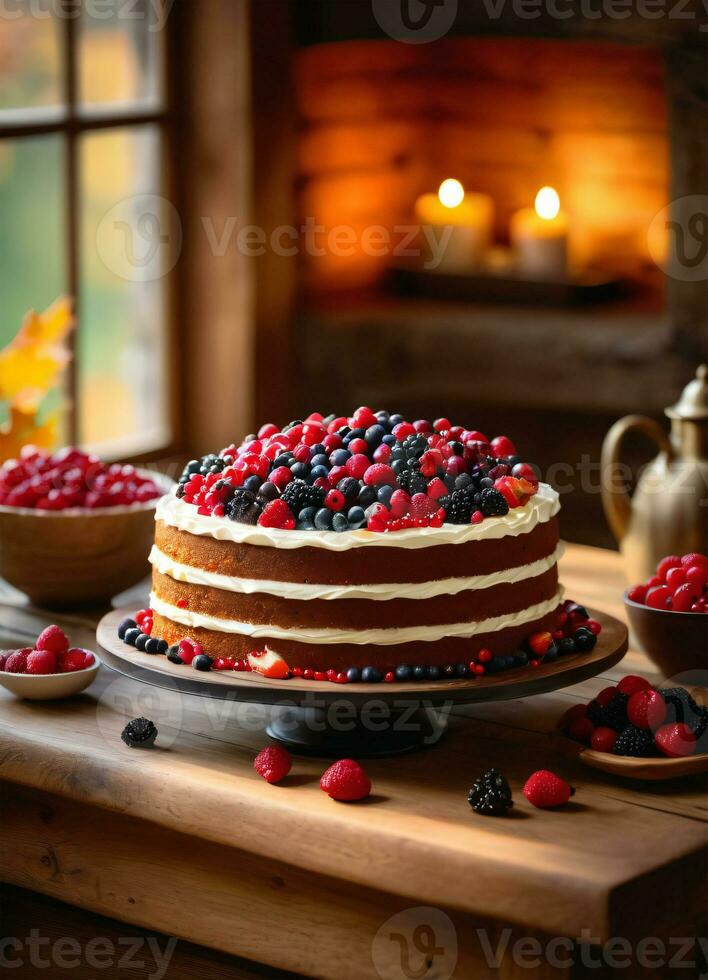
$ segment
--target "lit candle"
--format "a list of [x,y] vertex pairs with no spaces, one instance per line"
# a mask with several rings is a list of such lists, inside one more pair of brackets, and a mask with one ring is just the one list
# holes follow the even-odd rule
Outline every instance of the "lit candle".
[[449,178],[443,181],[437,194],[429,193],[421,196],[416,203],[416,217],[422,228],[421,239],[426,267],[434,271],[448,273],[464,273],[483,263],[490,243],[493,219],[493,201],[488,195],[476,193],[466,194],[463,185],[457,180]]
[[535,198],[535,208],[522,209],[513,215],[511,223],[511,238],[517,270],[526,278],[541,279],[564,279],[567,274],[568,218],[561,210],[559,196],[552,187],[542,187]]

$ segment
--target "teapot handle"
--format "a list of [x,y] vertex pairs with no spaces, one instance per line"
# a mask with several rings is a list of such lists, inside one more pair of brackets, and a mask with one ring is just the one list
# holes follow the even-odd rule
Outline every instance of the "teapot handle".
[[614,473],[621,461],[621,450],[625,436],[632,431],[638,431],[652,439],[666,456],[669,463],[674,457],[674,450],[667,435],[658,423],[647,417],[636,415],[631,415],[617,421],[608,432],[603,444],[601,462],[602,484],[602,501],[606,517],[614,535],[619,543],[627,533],[631,511],[631,499],[625,488],[616,486]]

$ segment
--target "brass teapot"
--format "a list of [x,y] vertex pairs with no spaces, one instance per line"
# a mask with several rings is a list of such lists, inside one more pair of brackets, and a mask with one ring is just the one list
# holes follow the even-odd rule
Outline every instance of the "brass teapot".
[[[708,550],[708,365],[702,365],[697,372],[696,378],[687,385],[676,405],[665,410],[672,422],[669,437],[654,420],[633,414],[620,420],[607,432],[602,451],[602,500],[607,519],[623,554],[626,573],[630,584],[645,581],[654,574],[658,561],[666,555]],[[660,453],[643,471],[632,498],[627,493],[624,479],[618,479],[623,439],[632,430],[642,432],[658,444]]]

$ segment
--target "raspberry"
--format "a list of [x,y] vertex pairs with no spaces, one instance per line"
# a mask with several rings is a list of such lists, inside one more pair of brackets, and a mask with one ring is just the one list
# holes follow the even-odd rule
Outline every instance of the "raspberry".
[[217,658],[214,662],[212,666],[214,670],[220,671],[227,670],[235,670],[235,661],[231,658]]
[[375,463],[367,468],[363,475],[364,484],[373,486],[380,485],[397,486],[397,479],[396,474],[390,466],[382,463]]
[[345,466],[348,476],[358,479],[363,479],[364,475],[371,466],[370,461],[366,455],[360,454],[353,454],[346,462]]
[[652,608],[665,610],[669,608],[669,601],[672,596],[671,590],[666,585],[658,585],[649,589],[646,596],[646,605]]
[[617,691],[616,687],[606,687],[597,696],[595,700],[603,707],[607,707],[614,697]]
[[23,674],[27,672],[28,650],[19,650],[10,654],[5,663],[4,671],[8,673]]
[[262,526],[267,527],[289,530],[294,529],[296,522],[291,510],[285,502],[281,498],[268,502],[258,520],[258,524]]
[[598,727],[593,733],[590,744],[592,749],[600,752],[611,753],[619,735],[613,729],[605,727]]
[[575,740],[586,744],[590,743],[595,727],[588,717],[580,717],[571,722],[568,729],[568,735]]
[[332,489],[325,495],[324,506],[327,508],[335,512],[341,511],[346,506],[346,499],[343,493],[337,489]]
[[569,784],[552,772],[545,770],[540,770],[531,775],[524,785],[523,794],[530,803],[537,808],[548,809],[558,807],[566,804],[575,791]]
[[199,643],[189,638],[183,638],[179,643],[177,653],[184,664],[191,664],[194,658],[203,654],[203,648]]
[[701,553],[690,553],[685,555],[680,559],[681,565],[688,568],[689,567],[697,565],[704,566],[708,566],[708,556]]
[[627,595],[629,600],[643,605],[645,602],[649,587],[644,584],[639,584],[629,589]]
[[663,722],[667,713],[667,706],[661,694],[654,690],[637,690],[630,697],[627,707],[627,715],[631,724],[638,728],[656,730]]
[[424,519],[432,516],[438,509],[437,502],[423,493],[413,495],[411,502],[410,509],[411,515],[416,519]]
[[[91,666],[94,660],[93,656],[90,652],[80,648],[72,648],[59,657],[58,671],[62,673],[74,672],[85,669],[87,666]],[[89,662],[86,661],[89,656],[93,659]]]
[[617,691],[630,696],[636,692],[642,690],[647,690],[651,688],[651,684],[643,678],[637,675],[627,675],[617,684]]
[[37,650],[51,651],[55,654],[60,654],[66,652],[69,647],[69,641],[63,630],[58,625],[50,625],[42,631],[37,640],[36,645]]
[[440,478],[436,477],[428,484],[427,491],[427,495],[437,501],[448,494],[448,490],[444,482]]
[[55,653],[50,650],[35,650],[27,656],[27,663],[26,672],[30,674],[44,675],[53,674],[57,671],[57,657]]
[[269,783],[277,783],[290,773],[292,765],[291,755],[283,748],[279,746],[269,746],[260,751],[253,761],[254,770]]
[[673,555],[663,558],[657,566],[656,575],[665,583],[668,571],[672,568],[681,566],[682,560],[679,556]]
[[356,761],[349,759],[344,759],[335,763],[324,772],[320,781],[320,788],[333,799],[341,801],[356,801],[369,796],[371,789],[371,781],[361,766]]
[[411,496],[402,489],[397,489],[392,495],[390,501],[391,514],[395,517],[400,517],[409,512],[411,501]]
[[679,585],[673,595],[670,608],[676,612],[690,612],[692,605],[701,597],[702,587],[689,583]]
[[697,741],[695,734],[683,723],[665,725],[656,732],[654,740],[660,752],[664,755],[671,758],[677,758],[689,756],[695,753]]
[[498,458],[517,455],[517,450],[513,442],[507,437],[502,435],[492,439],[491,446],[495,458]]
[[377,424],[378,420],[372,410],[366,406],[362,406],[355,411],[350,421],[351,428],[362,428],[366,429]]

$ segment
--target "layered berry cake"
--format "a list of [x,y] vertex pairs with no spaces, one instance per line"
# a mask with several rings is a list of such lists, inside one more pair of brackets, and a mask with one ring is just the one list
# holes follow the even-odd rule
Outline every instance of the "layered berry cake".
[[544,633],[547,652],[563,608],[556,564],[560,554],[557,493],[542,482],[505,435],[492,439],[446,420],[407,422],[401,415],[361,408],[350,417],[312,415],[281,428],[269,423],[241,443],[188,463],[175,491],[161,501],[157,509],[151,602],[153,634],[173,645],[184,639],[198,643],[213,661],[246,662],[253,652],[267,650],[266,663],[276,662],[281,676],[399,677],[423,667],[431,679],[473,670],[476,663],[512,667],[529,637]]

